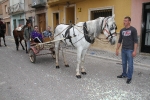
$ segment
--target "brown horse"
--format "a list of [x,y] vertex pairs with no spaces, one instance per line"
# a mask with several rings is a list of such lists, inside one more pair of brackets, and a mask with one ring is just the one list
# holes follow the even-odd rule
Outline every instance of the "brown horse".
[[[16,50],[18,51],[19,46],[19,42],[21,45],[23,50],[25,50],[26,48],[26,54],[28,51],[27,50],[27,45],[25,41],[23,36],[24,30],[27,26],[27,24],[30,20],[26,19],[27,22],[26,21],[26,25],[24,25],[24,27],[20,30],[22,31],[19,31],[15,29],[13,30],[13,34],[16,46]],[[24,40],[25,44],[25,49],[24,46],[22,44],[22,40]]]

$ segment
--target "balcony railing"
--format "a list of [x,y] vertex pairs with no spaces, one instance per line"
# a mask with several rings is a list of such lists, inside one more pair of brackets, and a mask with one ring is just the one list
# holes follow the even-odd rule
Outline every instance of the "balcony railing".
[[18,3],[9,7],[8,8],[8,14],[11,15],[21,13],[25,12],[24,11],[24,3]]
[[45,7],[47,2],[47,0],[32,0],[32,8],[34,8]]

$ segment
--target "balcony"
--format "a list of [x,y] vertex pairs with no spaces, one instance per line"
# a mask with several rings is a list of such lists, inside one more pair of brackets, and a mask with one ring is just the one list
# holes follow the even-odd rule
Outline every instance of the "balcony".
[[51,6],[59,5],[59,4],[63,5],[67,5],[74,4],[77,2],[83,1],[85,0],[46,0],[48,1],[48,5]]
[[24,3],[18,3],[9,7],[8,8],[8,14],[11,15],[22,13],[24,12]]
[[47,0],[32,0],[32,8],[34,8],[45,7],[47,2]]

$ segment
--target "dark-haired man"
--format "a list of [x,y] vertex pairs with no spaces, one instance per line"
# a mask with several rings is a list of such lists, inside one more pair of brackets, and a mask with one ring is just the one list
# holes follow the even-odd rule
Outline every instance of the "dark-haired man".
[[[31,22],[29,22],[28,21],[27,26],[24,30],[24,35],[23,35],[25,40],[27,44],[27,49],[29,52],[30,47],[30,43],[31,33],[33,30],[32,25],[31,27]],[[26,53],[28,53],[27,51]]]
[[[119,41],[118,39],[118,44],[116,50],[116,54],[118,57],[119,51],[119,49],[122,43],[121,57],[122,55],[122,63],[123,73],[120,75],[116,77],[119,78],[126,78],[127,76],[127,80],[126,83],[129,84],[131,83],[133,72],[133,57],[137,56],[136,55],[137,45],[138,45],[137,30],[133,27],[130,25],[131,21],[131,18],[127,16],[127,17],[124,18],[124,27],[125,28],[121,29],[120,34]],[[128,63],[128,67],[127,69],[127,65]]]

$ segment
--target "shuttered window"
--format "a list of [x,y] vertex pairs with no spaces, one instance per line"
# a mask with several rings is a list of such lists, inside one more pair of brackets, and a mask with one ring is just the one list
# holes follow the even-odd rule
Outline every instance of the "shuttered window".
[[91,11],[91,20],[93,20],[99,17],[105,17],[112,16],[112,9],[105,9],[103,10],[97,10]]

